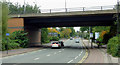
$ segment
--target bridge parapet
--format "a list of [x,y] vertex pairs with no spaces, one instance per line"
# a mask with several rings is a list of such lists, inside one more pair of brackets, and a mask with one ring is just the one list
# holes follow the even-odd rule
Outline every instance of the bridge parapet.
[[64,12],[52,13],[40,13],[34,14],[36,13],[30,14],[15,14],[9,16],[13,18],[18,18],[31,17],[42,17],[55,16],[66,16],[79,15],[91,15],[104,14],[112,14],[117,13],[116,10],[105,10],[99,11],[100,10],[96,11],[87,11],[73,12],[66,12],[68,13]]
[[107,6],[101,6],[87,7],[82,7],[68,8],[62,8],[48,9],[40,9],[40,12],[32,12],[34,13],[30,12],[28,12],[26,11],[21,13],[17,12],[19,13],[10,13],[10,16],[13,17],[38,17],[43,16],[41,17],[48,16],[59,16],[74,15],[82,15],[97,14],[105,14],[112,13],[116,13],[116,6],[114,5],[109,5]]

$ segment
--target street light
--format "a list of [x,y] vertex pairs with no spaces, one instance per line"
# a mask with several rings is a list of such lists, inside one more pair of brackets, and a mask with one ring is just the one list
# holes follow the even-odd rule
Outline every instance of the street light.
[[65,12],[67,12],[67,11],[66,5],[67,7],[66,3],[67,5],[66,0],[65,1]]
[[117,35],[119,39],[119,31],[120,33],[119,28],[119,0],[117,0]]
[[24,1],[24,15],[26,11],[26,7],[25,0]]

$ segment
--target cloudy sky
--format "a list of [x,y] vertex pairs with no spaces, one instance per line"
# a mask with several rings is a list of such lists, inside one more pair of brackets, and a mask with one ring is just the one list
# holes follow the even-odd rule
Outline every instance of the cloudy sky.
[[[12,3],[17,3],[17,2],[22,5],[24,4],[24,1],[29,4],[33,5],[36,4],[42,9],[48,9],[61,8],[65,8],[65,1],[66,1],[66,7],[68,8],[81,7],[87,7],[100,6],[108,6],[115,5],[117,2],[117,0],[7,0],[6,1],[14,2]],[[75,27],[76,32],[78,29],[79,31],[79,27]]]

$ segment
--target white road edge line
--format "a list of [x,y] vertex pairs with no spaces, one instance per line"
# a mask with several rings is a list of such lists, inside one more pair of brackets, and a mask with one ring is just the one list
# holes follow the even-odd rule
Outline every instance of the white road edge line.
[[50,56],[50,54],[46,55],[49,56]]
[[40,58],[36,58],[33,60],[38,60]]
[[74,60],[70,60],[69,62],[66,63],[70,63]]

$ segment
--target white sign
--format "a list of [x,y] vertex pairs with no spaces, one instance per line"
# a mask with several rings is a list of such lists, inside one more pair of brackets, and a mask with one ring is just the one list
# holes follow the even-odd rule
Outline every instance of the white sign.
[[93,38],[93,33],[90,33],[90,38]]
[[99,37],[99,32],[95,32],[95,39],[98,39]]

